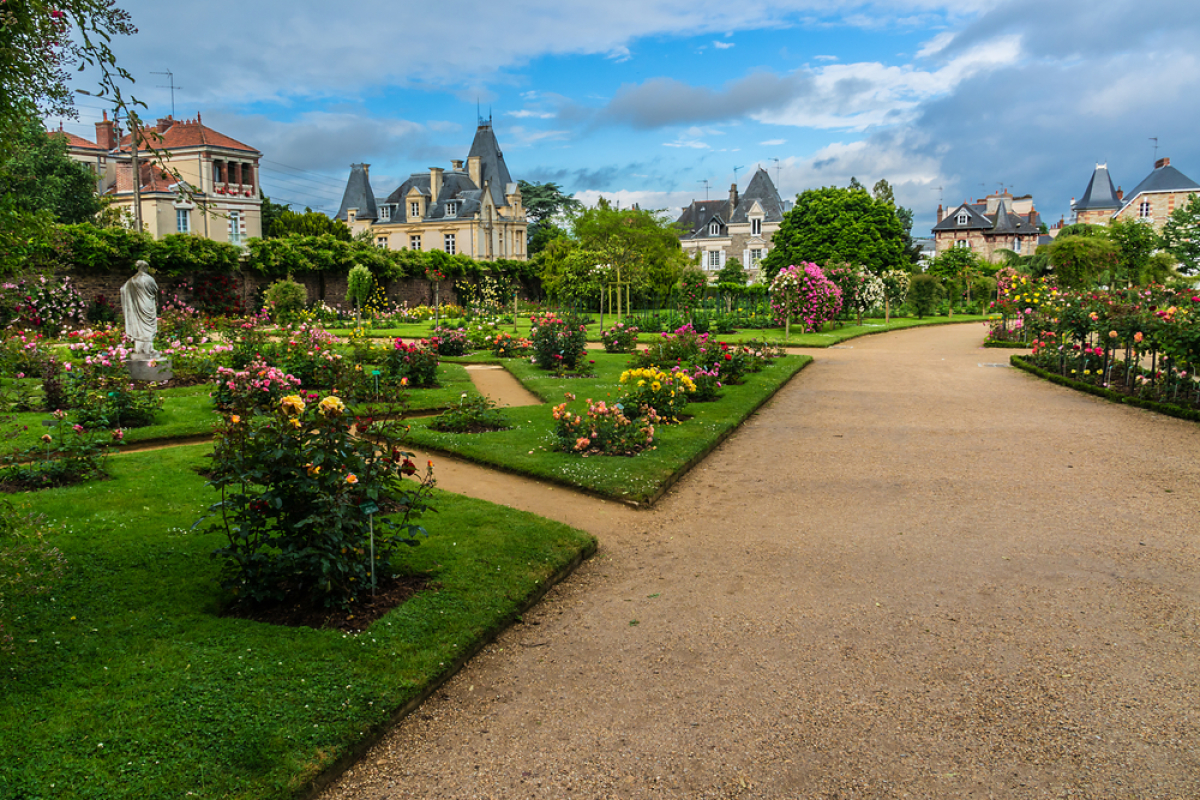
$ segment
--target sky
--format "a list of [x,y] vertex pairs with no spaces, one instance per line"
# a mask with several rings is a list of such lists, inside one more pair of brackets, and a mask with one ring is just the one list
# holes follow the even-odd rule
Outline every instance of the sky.
[[[118,0],[140,32],[113,42],[117,59],[137,80],[132,89],[152,119],[172,113],[181,119],[201,114],[205,124],[262,151],[262,188],[273,200],[334,214],[352,163],[369,162],[373,192],[385,197],[411,173],[466,158],[479,116],[490,118],[514,180],[553,181],[589,205],[601,198],[677,214],[691,200],[725,196],[735,179],[743,191],[756,168],[765,168],[785,199],[810,188],[887,179],[899,203],[915,211],[914,235],[928,235],[940,200],[948,209],[1001,189],[1030,195],[1047,222],[1069,216],[1071,198],[1082,196],[1096,163],[1104,163],[1126,192],[1150,173],[1157,155],[1200,182],[1200,7],[1192,0],[1037,0],[912,0],[906,1],[762,0],[748,5],[721,0],[607,0],[603,3],[548,0],[403,4],[363,0],[348,6],[306,0],[207,0],[201,6],[148,0]],[[91,140],[104,104],[95,98],[79,96],[79,120],[49,120]],[[78,88],[93,86],[81,72]]]

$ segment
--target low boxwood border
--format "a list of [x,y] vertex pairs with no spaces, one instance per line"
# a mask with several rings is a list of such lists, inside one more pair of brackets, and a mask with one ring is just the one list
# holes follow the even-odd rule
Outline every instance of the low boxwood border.
[[1008,349],[1031,349],[1033,344],[1021,342],[993,341],[985,341],[983,345],[985,348]]
[[1112,402],[1132,406],[1192,422],[1200,422],[1200,411],[1150,400],[1129,396],[1114,390],[1071,379],[1044,369],[1028,362],[1023,356],[1015,354],[1009,358],[1012,366],[1059,385],[1096,396]]

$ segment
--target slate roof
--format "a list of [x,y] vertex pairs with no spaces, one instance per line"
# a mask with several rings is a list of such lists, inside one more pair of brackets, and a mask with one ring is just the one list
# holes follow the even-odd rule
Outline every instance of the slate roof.
[[[426,206],[426,216],[420,219],[440,219],[468,217],[475,215],[481,209],[482,190],[476,186],[465,172],[448,171],[443,173],[443,180],[441,190],[436,201]],[[414,187],[422,196],[428,197],[432,196],[431,175],[427,172],[413,174],[386,198],[386,203],[394,207],[390,222],[415,222],[419,219],[409,219],[407,197]],[[455,215],[446,215],[446,205],[447,201],[456,201],[460,205]]]
[[709,224],[715,218],[720,224],[720,231],[715,238],[720,238],[728,235],[727,226],[734,210],[728,199],[718,200],[695,201],[684,209],[676,224],[681,231],[681,239],[694,239],[709,238]]
[[1167,164],[1155,169],[1127,195],[1131,200],[1139,194],[1151,192],[1188,191],[1200,190],[1200,186],[1171,165]]
[[731,224],[748,223],[748,213],[756,201],[764,212],[764,222],[782,222],[784,210],[783,203],[777,191],[766,170],[760,167],[753,176],[745,192],[741,197],[736,208],[728,220]]
[[1076,211],[1085,210],[1117,209],[1121,207],[1121,202],[1117,197],[1111,178],[1106,165],[1097,164],[1083,196],[1074,206]]
[[375,220],[377,216],[377,208],[374,194],[370,187],[368,171],[368,165],[360,163],[351,165],[351,171],[339,210],[334,218],[347,222],[349,209],[353,208],[357,209],[356,218],[363,220]]
[[[934,232],[943,231],[990,230],[994,225],[994,221],[988,218],[983,212],[986,208],[986,204],[976,204],[964,203],[953,211],[946,214],[944,218],[932,228]],[[968,221],[964,224],[959,224],[956,219],[963,210],[968,214]]]
[[[978,230],[991,234],[1020,235],[1032,235],[1038,233],[1037,212],[1033,211],[1026,217],[1007,210],[1002,204],[994,215],[986,215],[986,203],[965,203],[949,213],[932,228],[933,233]],[[959,224],[957,218],[964,210],[969,217],[965,224]]]
[[489,121],[478,126],[468,157],[480,157],[480,180],[489,186],[494,204],[498,207],[506,205],[504,192],[513,182]]

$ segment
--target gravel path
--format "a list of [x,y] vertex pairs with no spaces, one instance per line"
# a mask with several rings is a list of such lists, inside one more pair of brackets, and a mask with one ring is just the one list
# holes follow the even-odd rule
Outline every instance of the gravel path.
[[393,798],[1043,798],[1200,798],[1197,619],[1200,602],[1200,430],[1196,425],[1114,405],[989,364],[1008,361],[1006,353],[978,348],[982,328],[971,325],[909,330],[855,340],[845,349],[816,351],[818,360],[651,510],[639,512],[514,478],[439,462],[442,485],[567,521],[599,536],[601,552],[475,660],[322,796],[325,800]]

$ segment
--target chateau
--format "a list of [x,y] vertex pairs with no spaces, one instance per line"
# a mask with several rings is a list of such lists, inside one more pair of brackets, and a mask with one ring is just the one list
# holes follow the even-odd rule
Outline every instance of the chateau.
[[377,246],[390,249],[441,250],[452,255],[460,253],[482,260],[509,259],[525,260],[528,222],[518,186],[512,179],[489,121],[480,121],[466,161],[452,160],[450,170],[432,166],[427,173],[415,173],[384,199],[376,199],[369,183],[369,164],[353,164],[336,218],[341,219],[356,233],[369,229]]
[[[258,165],[263,153],[204,125],[198,113],[194,120],[176,120],[170,115],[141,130],[138,143],[137,183],[144,229],[156,238],[173,233],[189,233],[241,246],[248,238],[261,237],[261,195],[258,178]],[[68,156],[89,166],[97,177],[97,193],[110,198],[114,206],[132,212],[135,204],[132,135],[121,133],[106,112],[102,121],[96,123],[96,143],[61,130],[49,134],[67,138]]]
[[684,209],[676,224],[681,230],[681,245],[685,252],[699,255],[701,268],[714,272],[721,269],[730,255],[738,256],[751,281],[757,276],[759,264],[770,250],[772,237],[790,206],[782,201],[766,170],[758,167],[743,195],[739,195],[737,184],[731,185],[728,199],[717,201],[694,201]]

